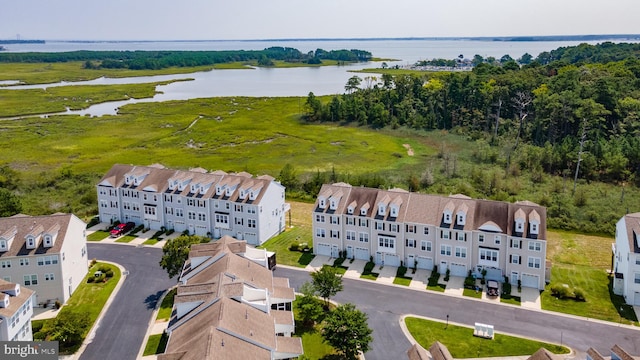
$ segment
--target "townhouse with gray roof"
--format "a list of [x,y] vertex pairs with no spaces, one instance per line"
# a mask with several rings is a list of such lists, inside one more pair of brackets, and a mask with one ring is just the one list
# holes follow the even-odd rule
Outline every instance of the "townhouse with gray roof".
[[55,302],[65,303],[84,279],[88,271],[88,259],[86,243],[86,223],[72,214],[59,214],[43,216],[29,216],[21,214],[6,218],[0,218],[0,276],[3,280],[18,283],[27,288],[35,291],[34,305],[39,306],[53,306]]
[[158,360],[181,359],[263,359],[267,360],[296,358],[303,353],[301,338],[291,336],[296,329],[291,305],[295,297],[294,290],[289,285],[288,279],[276,277],[260,260],[269,256],[246,245],[246,242],[224,236],[220,240],[205,244],[192,245],[188,259],[185,263],[174,300],[174,309],[167,330],[169,336],[165,353],[158,356]]
[[244,240],[253,245],[258,245],[283,231],[285,227],[285,214],[289,209],[289,205],[285,203],[285,188],[268,175],[255,177],[245,172],[231,174],[221,171],[208,172],[204,169],[198,168],[187,171],[168,169],[161,165],[143,166],[123,165],[117,164],[112,167],[97,185],[100,222],[112,223],[116,221],[136,223],[153,230],[172,229],[178,232],[187,232],[192,235],[208,236],[216,239],[226,235]]
[[613,288],[613,292],[624,297],[626,303],[631,305],[640,306],[640,213],[633,213],[626,215],[619,220],[616,225],[615,241],[612,245],[613,257],[613,271],[614,275]]
[[470,269],[477,277],[486,269],[486,279],[503,282],[505,275],[511,283],[543,290],[548,276],[548,265],[546,261],[546,208],[530,202],[511,203],[485,200],[475,200],[463,195],[455,195],[447,197],[407,192],[401,189],[384,190],[353,186],[344,183],[322,185],[313,212],[313,250],[315,254],[338,257],[343,250],[348,258],[372,261],[379,265],[385,265],[432,270],[436,267],[442,275],[449,269],[451,275],[465,277]]

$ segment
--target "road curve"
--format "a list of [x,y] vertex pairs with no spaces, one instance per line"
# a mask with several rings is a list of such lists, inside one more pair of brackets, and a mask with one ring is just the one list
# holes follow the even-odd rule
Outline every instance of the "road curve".
[[119,292],[99,324],[93,339],[80,356],[80,360],[109,359],[136,359],[141,345],[147,339],[144,339],[154,309],[161,294],[168,288],[176,284],[176,279],[169,279],[165,270],[159,267],[159,263],[162,253],[161,249],[148,247],[138,247],[116,244],[110,244],[88,243],[88,254],[90,259],[104,260],[120,264],[128,273]]

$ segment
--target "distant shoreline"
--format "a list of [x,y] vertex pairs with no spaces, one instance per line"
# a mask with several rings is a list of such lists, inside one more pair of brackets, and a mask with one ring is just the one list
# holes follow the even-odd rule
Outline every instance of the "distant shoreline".
[[45,44],[45,40],[16,40],[18,39],[12,40],[1,40],[0,38],[0,45],[13,44]]
[[[279,39],[275,38],[265,39],[221,39],[199,40],[57,40],[51,39],[47,41],[74,43],[151,43],[176,42],[200,42],[204,43],[209,42],[271,42],[275,41],[288,42],[335,41],[373,41],[390,40],[418,41],[422,40],[435,41],[473,41],[520,42],[565,41],[587,41],[610,40],[640,40],[640,34],[594,34],[590,35],[551,35],[529,36],[515,36],[459,37],[396,37],[386,38],[382,37],[366,38],[283,38]],[[0,44],[7,44],[11,41],[13,43],[43,43],[46,41],[42,40],[0,40]]]

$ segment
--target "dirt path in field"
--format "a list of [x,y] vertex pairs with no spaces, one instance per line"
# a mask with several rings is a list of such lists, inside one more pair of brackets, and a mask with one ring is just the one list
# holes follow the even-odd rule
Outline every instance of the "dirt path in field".
[[414,156],[414,152],[410,145],[408,144],[403,144],[403,146],[407,151],[408,156]]

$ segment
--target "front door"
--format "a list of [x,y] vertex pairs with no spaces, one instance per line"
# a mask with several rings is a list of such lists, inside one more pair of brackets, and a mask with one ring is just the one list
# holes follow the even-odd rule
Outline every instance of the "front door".
[[518,280],[518,272],[513,272],[511,273],[510,284],[514,285],[517,284]]

